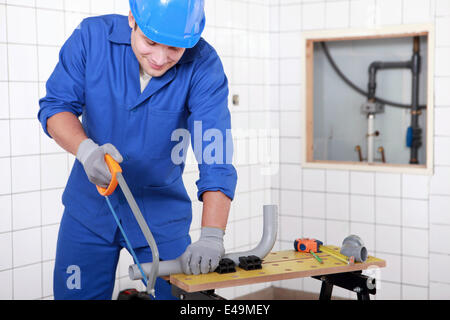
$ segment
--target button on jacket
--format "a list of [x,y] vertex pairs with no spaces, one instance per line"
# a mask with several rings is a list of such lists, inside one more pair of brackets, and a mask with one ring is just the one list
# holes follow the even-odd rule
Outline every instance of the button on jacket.
[[[126,16],[110,15],[85,19],[62,47],[57,66],[46,84],[47,94],[40,101],[39,119],[47,136],[47,119],[60,112],[69,112],[82,117],[82,124],[87,136],[100,145],[107,143],[115,145],[125,159],[122,164],[123,174],[158,244],[162,259],[170,259],[182,254],[190,242],[189,231],[192,215],[191,202],[182,180],[184,164],[173,163],[171,159],[172,148],[181,141],[171,141],[172,131],[181,128],[189,130],[193,147],[194,139],[203,138],[194,136],[194,123],[201,122],[202,133],[209,129],[222,133],[224,150],[215,154],[223,155],[223,160],[212,163],[204,161],[199,162],[198,199],[206,191],[221,191],[233,200],[237,179],[236,171],[232,164],[227,164],[226,159],[231,159],[232,148],[224,148],[231,136],[226,132],[231,128],[228,101],[228,82],[221,62],[215,50],[202,38],[193,49],[187,49],[179,62],[161,77],[153,78],[141,94],[139,65],[131,46],[131,31]],[[104,199],[88,179],[80,162],[76,159],[62,198],[66,211],[91,230],[112,243],[117,226]],[[147,246],[146,241],[119,187],[110,198],[134,247]],[[201,145],[205,151],[211,142],[204,138]]]

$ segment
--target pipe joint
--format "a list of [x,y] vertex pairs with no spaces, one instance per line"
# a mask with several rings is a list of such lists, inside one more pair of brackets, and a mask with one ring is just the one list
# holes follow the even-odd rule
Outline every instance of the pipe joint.
[[350,235],[344,239],[341,248],[340,253],[348,257],[349,257],[353,256],[357,262],[364,262],[366,261],[368,257],[368,253],[366,248],[362,240],[359,236],[355,235]]

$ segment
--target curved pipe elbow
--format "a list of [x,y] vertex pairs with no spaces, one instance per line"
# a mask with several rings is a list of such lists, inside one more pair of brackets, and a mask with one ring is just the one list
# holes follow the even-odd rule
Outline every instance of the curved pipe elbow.
[[364,243],[360,237],[356,235],[350,235],[344,239],[341,248],[340,253],[348,257],[354,256],[356,262],[364,262],[366,261],[368,257],[368,253],[366,248],[364,245]]
[[227,258],[232,260],[237,265],[239,265],[239,257],[245,256],[249,256],[254,255],[258,257],[262,260],[267,256],[272,249],[275,243],[277,235],[278,225],[278,209],[276,205],[267,205],[263,207],[264,212],[263,235],[258,245],[254,249],[246,251],[227,254],[222,258]]
[[381,63],[380,61],[374,61],[376,62],[372,62],[369,66],[368,70],[369,74],[375,74],[378,70]]
[[[265,205],[263,208],[264,215],[263,234],[259,244],[254,249],[247,251],[225,254],[223,258],[229,258],[237,265],[239,265],[239,257],[254,255],[260,258],[262,261],[272,249],[276,241],[278,226],[278,207],[275,205]],[[159,262],[159,268],[158,277],[174,274],[183,273],[182,269],[180,257],[173,260]],[[139,270],[136,264],[129,266],[129,276],[131,280],[138,280],[142,279],[142,275]],[[141,265],[145,274],[148,275],[152,269],[152,263],[145,263]]]

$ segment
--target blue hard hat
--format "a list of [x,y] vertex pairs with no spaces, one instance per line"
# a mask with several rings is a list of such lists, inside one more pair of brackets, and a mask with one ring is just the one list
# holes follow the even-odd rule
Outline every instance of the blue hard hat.
[[205,26],[204,0],[130,0],[130,8],[137,24],[147,38],[155,42],[174,47],[191,48],[195,46],[200,38]]

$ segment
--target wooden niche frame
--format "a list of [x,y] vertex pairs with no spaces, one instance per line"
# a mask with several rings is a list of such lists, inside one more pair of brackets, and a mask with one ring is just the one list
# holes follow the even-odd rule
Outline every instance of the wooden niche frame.
[[[435,33],[433,24],[421,24],[419,25],[407,25],[383,27],[378,27],[371,29],[355,29],[335,30],[313,31],[303,32],[301,37],[302,63],[302,77],[303,81],[302,96],[304,111],[302,115],[303,133],[304,141],[302,149],[302,166],[306,168],[348,170],[403,173],[429,175],[433,175],[434,152],[433,141],[434,131],[434,77]],[[314,112],[314,43],[348,40],[412,37],[415,36],[427,36],[428,49],[427,98],[426,129],[423,133],[426,144],[426,164],[419,165],[405,164],[391,164],[326,160],[313,160],[314,147],[313,143],[314,137],[314,122],[313,118]]]

